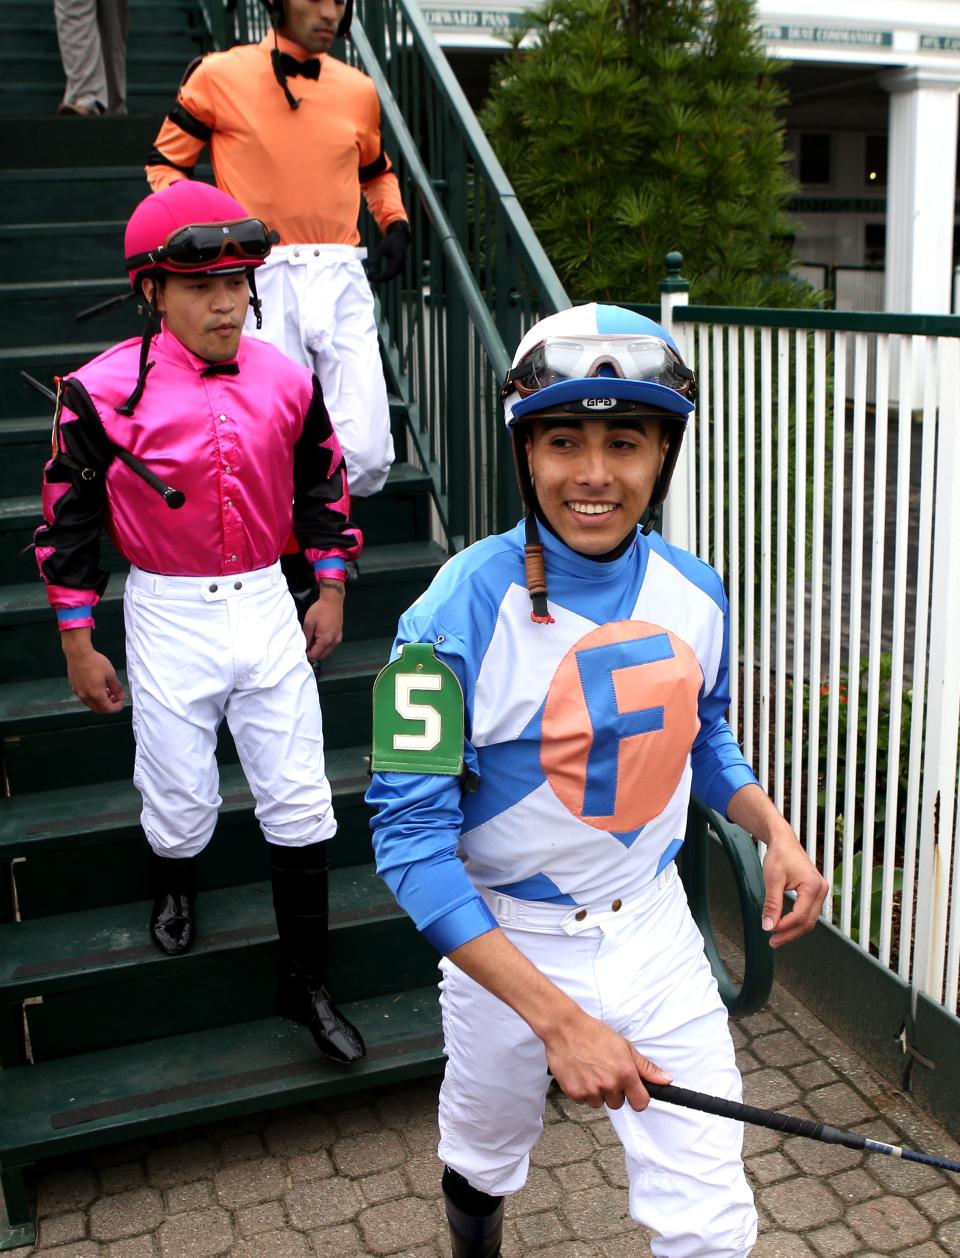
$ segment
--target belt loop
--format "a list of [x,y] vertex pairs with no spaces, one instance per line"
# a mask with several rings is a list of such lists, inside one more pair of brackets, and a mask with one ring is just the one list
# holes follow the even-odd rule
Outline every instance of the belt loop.
[[164,582],[162,578],[158,576],[153,576],[152,581],[152,587],[154,595],[162,595],[164,590]]

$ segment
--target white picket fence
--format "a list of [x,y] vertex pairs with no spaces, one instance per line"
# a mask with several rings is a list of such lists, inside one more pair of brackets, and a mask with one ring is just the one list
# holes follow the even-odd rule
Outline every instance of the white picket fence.
[[699,376],[699,398],[667,505],[664,536],[711,562],[724,577],[730,597],[731,721],[762,782],[785,813],[837,893],[825,904],[825,917],[920,991],[956,1014],[960,973],[960,857],[957,851],[958,729],[960,703],[960,319],[798,312],[716,310],[686,306],[684,293],[664,294],[662,316]]

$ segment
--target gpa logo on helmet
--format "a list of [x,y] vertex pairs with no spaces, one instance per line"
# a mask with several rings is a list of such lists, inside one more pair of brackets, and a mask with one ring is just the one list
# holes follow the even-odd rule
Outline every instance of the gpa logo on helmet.
[[582,399],[582,404],[586,409],[593,410],[607,410],[613,408],[616,404],[616,398],[600,397],[591,397]]

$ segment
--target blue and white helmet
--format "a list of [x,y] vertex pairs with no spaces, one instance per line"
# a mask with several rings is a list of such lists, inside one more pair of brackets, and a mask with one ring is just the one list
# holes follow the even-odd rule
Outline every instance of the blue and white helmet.
[[641,314],[613,305],[590,303],[565,309],[536,323],[521,340],[501,393],[507,427],[548,410],[599,417],[645,408],[670,413],[684,422],[696,404],[694,373],[685,365],[674,339],[658,324]]

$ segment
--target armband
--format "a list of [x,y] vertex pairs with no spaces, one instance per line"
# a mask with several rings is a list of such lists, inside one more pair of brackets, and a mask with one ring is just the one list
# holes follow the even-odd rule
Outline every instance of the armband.
[[380,672],[373,687],[373,736],[371,771],[460,776],[464,766],[464,700],[459,680],[454,672],[436,657],[432,643],[408,643],[400,648],[400,655]]

